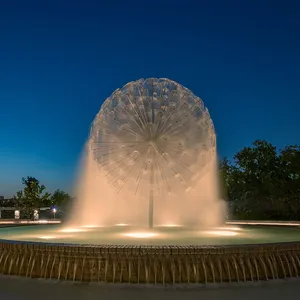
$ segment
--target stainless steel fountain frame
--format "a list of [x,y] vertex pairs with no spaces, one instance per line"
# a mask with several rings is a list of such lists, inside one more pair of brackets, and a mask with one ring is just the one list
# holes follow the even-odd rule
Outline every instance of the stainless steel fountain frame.
[[300,242],[291,242],[260,244],[251,244],[223,246],[198,246],[194,245],[186,246],[143,246],[121,245],[94,245],[46,243],[0,240],[0,273],[4,274],[38,278],[47,278],[59,280],[67,280],[93,282],[143,283],[154,284],[177,284],[206,283],[237,282],[268,280],[281,278],[296,277],[300,276]]

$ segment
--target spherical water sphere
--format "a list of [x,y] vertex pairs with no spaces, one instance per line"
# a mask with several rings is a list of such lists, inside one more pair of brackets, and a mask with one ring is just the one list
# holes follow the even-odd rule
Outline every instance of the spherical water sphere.
[[151,78],[146,80],[142,79],[127,84],[122,88],[117,90],[104,102],[91,127],[90,140],[90,146],[94,159],[105,174],[110,184],[119,191],[127,188],[142,196],[147,196],[147,190],[152,189],[154,193],[176,193],[187,190],[205,171],[205,167],[215,155],[216,147],[216,139],[214,127],[208,111],[204,106],[202,100],[194,95],[190,90],[171,80],[163,78],[159,79]]

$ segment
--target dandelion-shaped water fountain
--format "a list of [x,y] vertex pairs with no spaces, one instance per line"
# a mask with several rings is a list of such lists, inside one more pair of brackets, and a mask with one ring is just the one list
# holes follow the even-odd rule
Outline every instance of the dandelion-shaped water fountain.
[[189,191],[205,170],[205,166],[216,154],[216,138],[213,124],[208,111],[204,106],[202,100],[194,95],[190,90],[175,82],[165,78],[159,79],[151,78],[146,80],[142,79],[127,84],[121,89],[117,89],[103,104],[92,125],[90,139],[90,148],[96,161],[112,186],[120,193],[123,189],[128,189],[142,197],[147,196],[149,203],[149,227],[153,228],[153,217],[154,197],[160,195],[174,193],[178,194]]

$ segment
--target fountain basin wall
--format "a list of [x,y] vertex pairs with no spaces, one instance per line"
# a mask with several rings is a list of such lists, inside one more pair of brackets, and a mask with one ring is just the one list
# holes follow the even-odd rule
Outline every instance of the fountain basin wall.
[[149,283],[156,284],[227,282],[253,281],[293,277],[300,276],[300,242],[269,244],[263,244],[228,246],[116,246],[107,246],[56,244],[19,242],[0,240],[0,273],[36,278],[49,278],[53,279],[94,282]]

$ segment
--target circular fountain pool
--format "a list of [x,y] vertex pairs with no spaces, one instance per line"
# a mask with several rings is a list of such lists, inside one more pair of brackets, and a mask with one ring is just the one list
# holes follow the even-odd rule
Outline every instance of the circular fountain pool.
[[105,227],[94,227],[90,226],[73,228],[58,226],[35,226],[6,228],[0,229],[0,273],[30,277],[59,279],[60,280],[139,283],[163,284],[253,281],[292,277],[300,276],[300,232],[298,227],[258,226],[227,226],[204,230],[167,226],[156,227],[151,230],[136,228],[119,224],[119,226]]
[[174,225],[158,226],[151,230],[147,229],[132,227],[125,224],[116,224],[118,225],[107,227],[88,226],[76,227],[64,227],[60,225],[56,225],[50,226],[46,225],[19,227],[13,227],[0,229],[0,239],[9,240],[14,240],[26,242],[47,242],[63,244],[118,245],[150,245],[154,246],[165,245],[230,245],[253,244],[272,243],[300,241],[300,230],[296,227],[288,227],[245,226],[225,226],[206,229],[193,229]]

